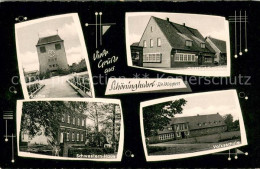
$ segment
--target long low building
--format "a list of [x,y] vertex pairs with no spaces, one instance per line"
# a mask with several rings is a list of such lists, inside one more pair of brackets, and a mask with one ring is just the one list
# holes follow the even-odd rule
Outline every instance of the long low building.
[[149,141],[150,143],[159,142],[163,142],[167,141],[183,139],[187,138],[196,137],[213,134],[225,132],[227,130],[227,126],[224,121],[223,117],[218,113],[214,114],[204,115],[191,116],[183,117],[173,117],[170,122],[167,126],[165,126],[163,130],[158,130],[156,136],[149,137]]

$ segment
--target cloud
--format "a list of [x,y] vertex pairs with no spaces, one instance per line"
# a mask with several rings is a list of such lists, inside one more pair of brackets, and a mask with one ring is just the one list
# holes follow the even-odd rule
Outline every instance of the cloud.
[[139,42],[141,38],[141,35],[140,35],[133,33],[131,34],[129,34],[129,42],[130,46],[132,43]]
[[77,35],[77,30],[74,23],[68,23],[64,24],[62,27],[55,29],[47,29],[39,33],[40,37],[44,37],[54,35],[58,34],[57,33],[57,29],[58,31],[58,33],[62,39],[66,40],[70,39],[74,37],[77,37],[78,33]]
[[69,66],[70,65],[74,63],[78,63],[80,61],[84,58],[82,54],[82,48],[79,46],[75,47],[72,47],[67,50],[66,49],[66,53]]
[[31,52],[21,53],[21,57],[20,55],[22,61],[22,65],[25,71],[39,70],[39,64],[37,52],[35,51],[36,52]]

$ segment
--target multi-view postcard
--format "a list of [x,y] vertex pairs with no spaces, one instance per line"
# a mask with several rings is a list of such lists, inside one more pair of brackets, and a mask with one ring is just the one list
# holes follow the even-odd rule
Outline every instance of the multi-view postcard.
[[34,99],[41,98],[60,98],[67,97],[78,98],[83,97],[90,98],[95,96],[93,85],[91,72],[88,57],[80,22],[77,14],[63,14],[65,15],[60,15],[42,18],[15,24],[16,43],[20,77],[25,99]]
[[128,66],[131,66],[139,68],[155,70],[162,72],[179,74],[205,76],[230,76],[230,51],[229,28],[228,22],[224,17],[209,15],[174,13],[144,12],[134,12],[132,13],[126,13],[125,21],[126,29],[126,38],[127,58]]
[[142,102],[140,108],[140,119],[143,145],[147,161],[157,161],[184,158],[214,153],[235,148],[242,146],[247,145],[247,141],[243,118],[236,90],[225,90],[223,91],[209,92],[194,94],[181,95]]
[[113,161],[120,161],[122,157],[124,132],[121,104],[119,100],[107,99],[86,99],[49,99],[21,100],[17,101],[17,136],[18,156],[36,158],[54,159],[73,160]]

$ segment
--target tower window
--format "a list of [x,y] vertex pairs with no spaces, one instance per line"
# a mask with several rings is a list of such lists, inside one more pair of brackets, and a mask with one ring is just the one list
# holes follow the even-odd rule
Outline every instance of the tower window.
[[55,49],[57,50],[61,49],[61,45],[59,44],[55,44]]
[[43,45],[41,48],[40,46],[40,51],[41,53],[45,53],[46,51],[46,49]]

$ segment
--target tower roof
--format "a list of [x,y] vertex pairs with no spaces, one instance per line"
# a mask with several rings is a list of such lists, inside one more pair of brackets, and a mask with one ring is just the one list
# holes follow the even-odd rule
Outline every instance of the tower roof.
[[60,37],[59,35],[51,35],[53,36],[43,37],[39,38],[38,42],[36,46],[47,44],[57,42],[63,41]]

